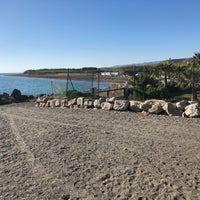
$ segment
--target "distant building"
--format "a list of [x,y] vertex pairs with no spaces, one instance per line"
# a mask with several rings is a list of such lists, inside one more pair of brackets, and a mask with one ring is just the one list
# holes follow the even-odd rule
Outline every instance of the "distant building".
[[134,75],[136,76],[140,76],[144,73],[142,72],[138,72]]
[[101,75],[104,76],[118,76],[119,74],[119,72],[101,72]]

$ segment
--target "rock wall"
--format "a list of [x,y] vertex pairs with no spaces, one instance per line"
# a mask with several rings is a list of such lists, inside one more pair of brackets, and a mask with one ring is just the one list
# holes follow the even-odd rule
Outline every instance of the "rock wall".
[[132,100],[121,100],[114,98],[116,97],[108,98],[101,98],[93,100],[94,99],[89,99],[82,97],[72,99],[68,100],[67,98],[62,98],[50,96],[41,96],[43,97],[38,97],[36,101],[36,107],[49,107],[53,108],[55,107],[78,108],[87,108],[98,109],[109,110],[124,111],[141,112],[147,114],[161,114],[171,116],[176,116],[189,117],[191,118],[196,117],[200,117],[200,105],[198,102],[188,101],[184,100],[176,103],[166,102],[162,100],[158,100],[150,99],[152,100],[147,100],[144,102]]

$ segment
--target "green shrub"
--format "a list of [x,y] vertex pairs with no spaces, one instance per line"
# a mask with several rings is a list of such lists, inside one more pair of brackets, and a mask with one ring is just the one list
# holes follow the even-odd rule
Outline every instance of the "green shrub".
[[66,92],[66,95],[68,99],[71,99],[80,97],[93,98],[93,95],[91,93],[87,92],[82,92],[75,90],[70,90]]

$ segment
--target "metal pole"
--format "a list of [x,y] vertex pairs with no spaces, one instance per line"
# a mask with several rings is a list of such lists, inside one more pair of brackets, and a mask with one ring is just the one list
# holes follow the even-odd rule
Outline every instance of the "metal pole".
[[69,75],[69,68],[67,71],[67,77],[66,90],[66,97],[68,92],[68,87]]
[[93,88],[94,76],[94,72],[92,72],[92,88]]
[[100,70],[98,70],[98,94],[99,96],[100,84]]

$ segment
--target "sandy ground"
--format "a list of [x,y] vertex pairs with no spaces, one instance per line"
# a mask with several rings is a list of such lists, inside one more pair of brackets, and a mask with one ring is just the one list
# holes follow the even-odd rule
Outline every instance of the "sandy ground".
[[[56,79],[67,80],[67,74],[54,74],[36,75],[31,75],[19,74],[15,74],[14,76],[31,77],[41,78]],[[111,77],[107,76],[100,76],[100,82],[118,83],[124,83],[128,81],[128,77],[122,76]],[[70,73],[70,76],[71,80],[78,80],[83,81],[81,80],[88,81],[92,82],[92,76],[94,76],[90,73],[81,73],[83,74],[77,73]],[[98,77],[96,74],[93,78],[94,83],[95,82],[98,82]]]
[[0,199],[14,200],[19,199],[32,200],[36,199],[40,200],[45,199],[59,200],[74,199],[72,200],[85,199],[110,200],[115,199],[124,200],[171,199],[175,200],[180,199],[196,200],[200,199],[200,119],[192,119],[152,115],[146,116],[140,113],[108,111],[98,110],[99,111],[82,109],[74,110],[59,108],[54,109],[48,108],[36,108],[30,103],[24,103],[22,104],[13,104],[0,107]]

